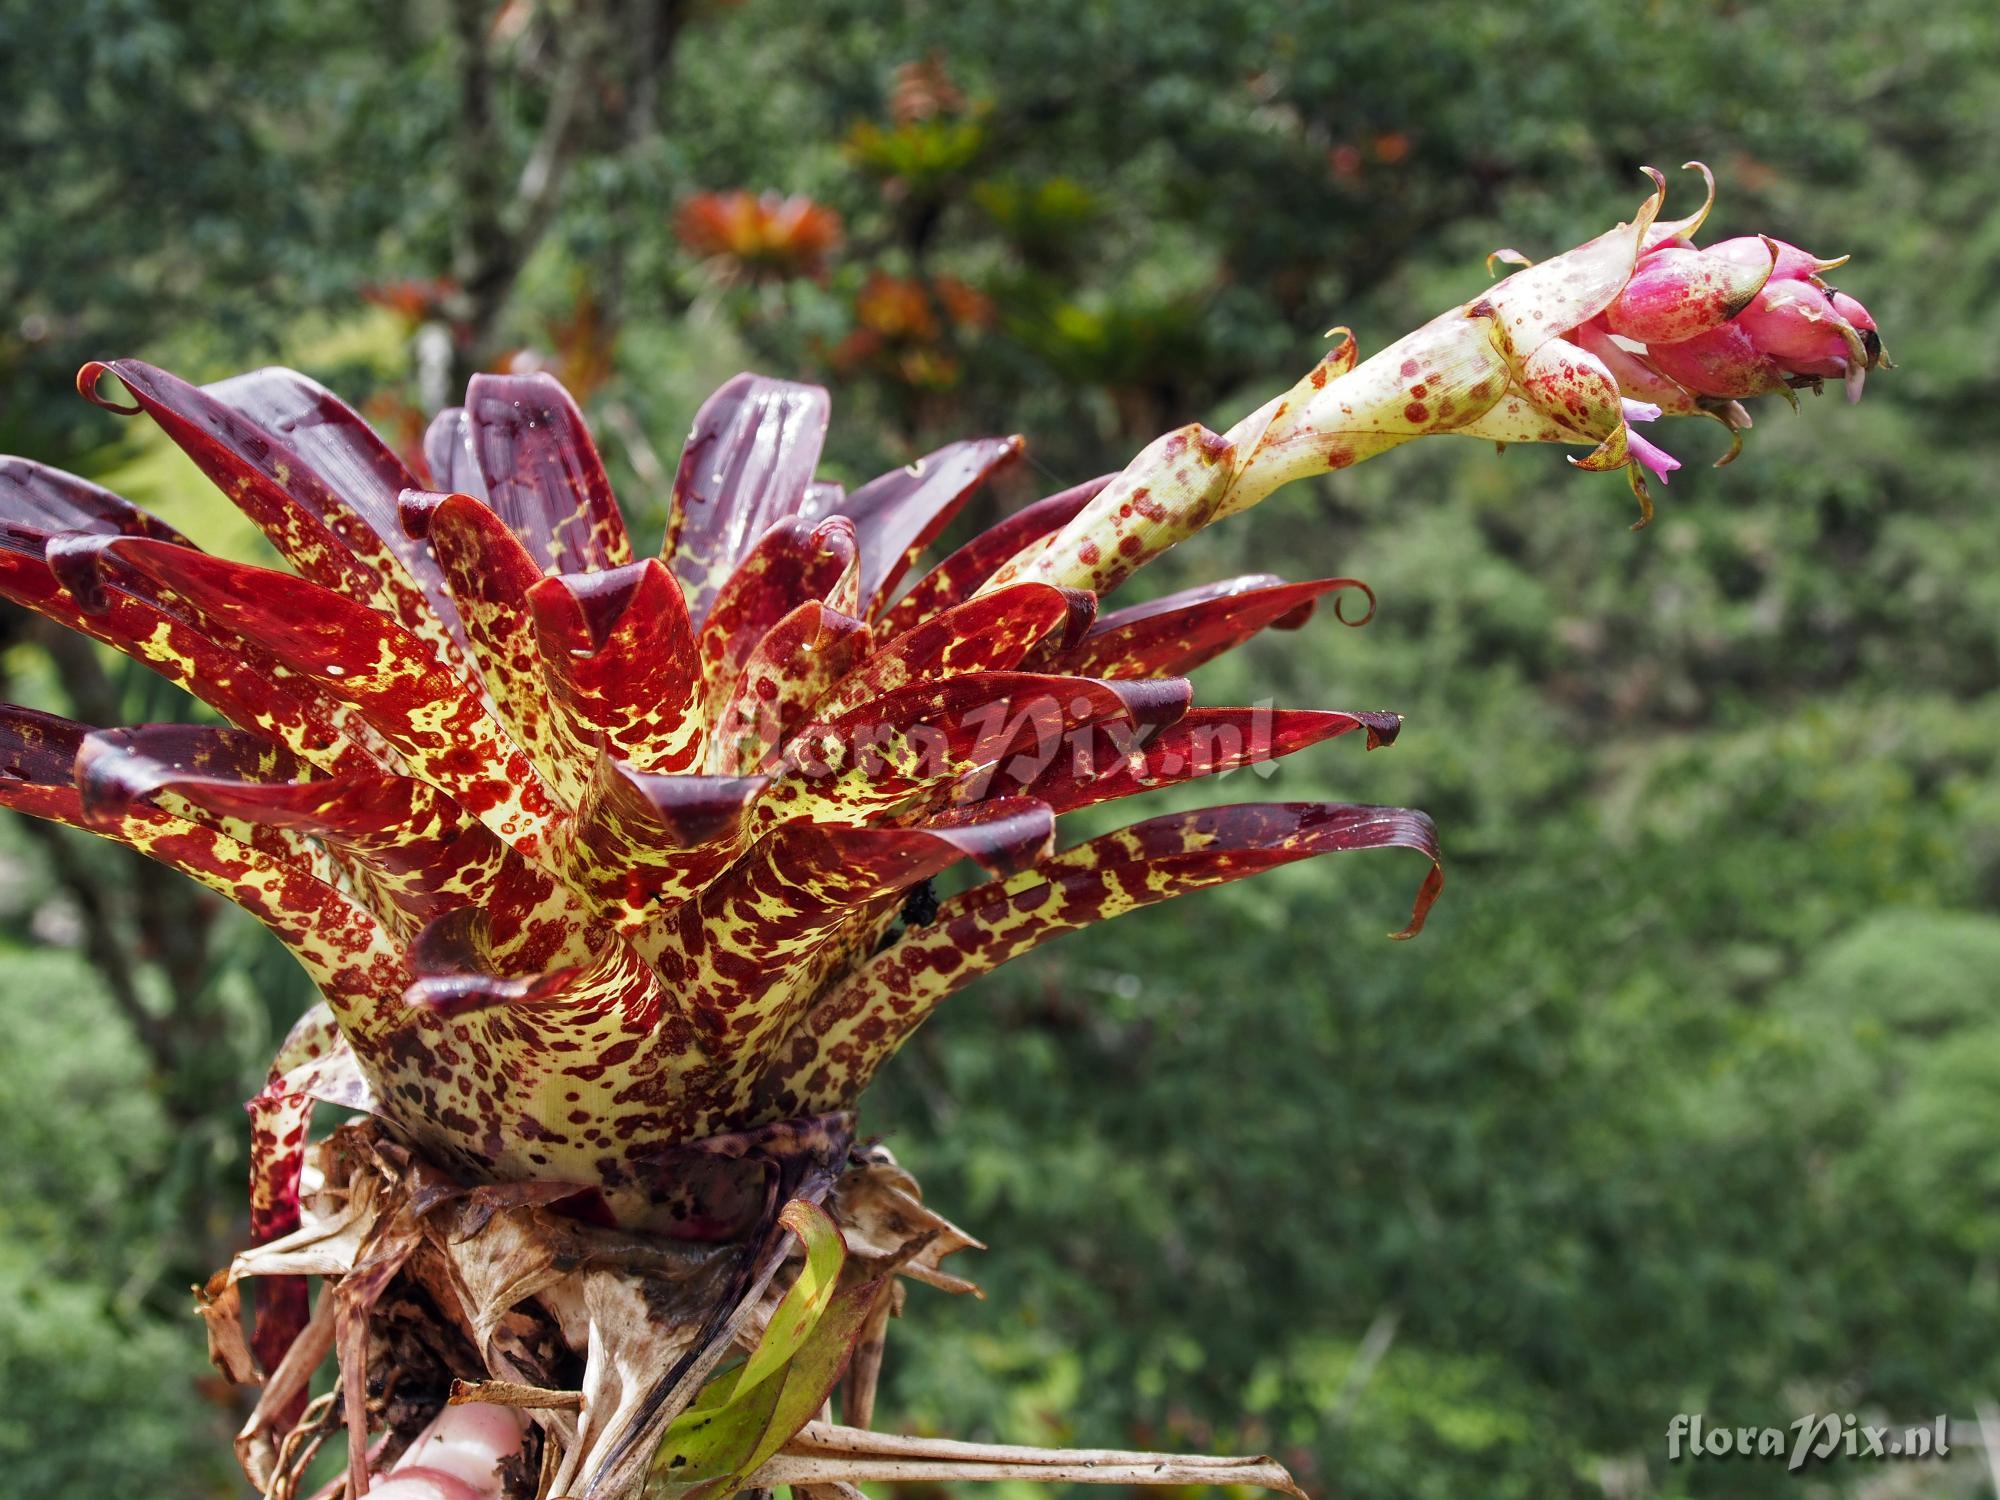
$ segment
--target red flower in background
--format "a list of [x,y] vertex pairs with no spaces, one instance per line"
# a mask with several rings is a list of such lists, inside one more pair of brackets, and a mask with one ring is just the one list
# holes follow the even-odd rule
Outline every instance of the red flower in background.
[[781,278],[817,275],[843,235],[839,214],[803,195],[786,196],[771,192],[756,194],[740,189],[697,194],[684,202],[675,216],[675,232],[683,243],[702,256],[725,262],[733,271],[750,276]]
[[952,348],[961,335],[989,327],[995,318],[991,300],[967,283],[946,276],[922,280],[893,276],[879,270],[872,273],[853,301],[856,328],[831,351],[828,363],[843,373],[866,367],[902,385],[923,389],[945,389],[957,383],[961,370]]

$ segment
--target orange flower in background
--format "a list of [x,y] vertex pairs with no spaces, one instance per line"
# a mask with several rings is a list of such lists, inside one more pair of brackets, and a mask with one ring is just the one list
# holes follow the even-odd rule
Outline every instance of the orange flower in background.
[[732,269],[746,274],[781,277],[817,275],[843,235],[839,214],[803,195],[756,194],[740,189],[698,194],[683,202],[676,216],[675,231],[679,239],[698,254],[729,263]]
[[991,300],[958,278],[936,277],[927,284],[917,279],[895,277],[879,270],[873,273],[855,299],[855,316],[860,326],[885,337],[930,342],[942,336],[940,316],[954,328],[977,328],[989,325],[995,316]]
[[940,277],[932,282],[933,291],[954,325],[965,328],[983,328],[994,322],[994,308],[990,298],[964,282],[948,277]]
[[1374,138],[1372,144],[1374,154],[1377,160],[1386,165],[1394,165],[1404,160],[1412,149],[1409,135],[1399,131],[1378,134]]
[[892,201],[930,198],[971,169],[988,142],[983,120],[991,101],[968,98],[951,78],[941,57],[933,55],[899,65],[894,71],[887,103],[888,125],[872,120],[858,120],[847,135],[847,154],[859,166],[881,179],[885,195]]
[[877,269],[856,295],[854,305],[855,329],[830,352],[829,361],[837,370],[850,371],[865,367],[899,383],[921,389],[945,389],[955,384],[961,372],[959,362],[945,346],[947,329],[955,333],[985,328],[994,320],[993,304],[985,295],[956,278],[940,277],[928,281],[893,276]]
[[921,283],[913,279],[895,277],[879,270],[874,272],[855,298],[855,316],[860,327],[887,339],[926,343],[936,341],[941,335],[941,325],[931,298]]

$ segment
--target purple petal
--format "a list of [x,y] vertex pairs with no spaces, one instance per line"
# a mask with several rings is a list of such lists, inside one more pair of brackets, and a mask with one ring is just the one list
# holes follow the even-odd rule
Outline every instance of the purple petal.
[[1669,473],[1681,467],[1680,462],[1635,432],[1627,429],[1628,450],[1633,458],[1650,470],[1665,484]]

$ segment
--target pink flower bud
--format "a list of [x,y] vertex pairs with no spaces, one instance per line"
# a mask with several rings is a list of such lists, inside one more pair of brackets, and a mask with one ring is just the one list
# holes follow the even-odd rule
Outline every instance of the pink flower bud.
[[1882,343],[1865,308],[1855,299],[1827,288],[1815,277],[1809,280],[1773,281],[1736,320],[1760,351],[1772,358],[1792,377],[1843,379],[1850,400],[1859,399],[1867,371],[1883,362]]
[[1778,362],[1760,350],[1740,318],[1680,343],[1647,346],[1649,359],[1663,373],[1696,394],[1718,398],[1748,398],[1783,390],[1785,371]]
[[1666,484],[1669,474],[1681,467],[1680,462],[1637,432],[1628,430],[1627,441],[1629,455],[1654,474],[1662,484]]
[[[1732,262],[1741,267],[1756,267],[1771,263],[1770,280],[1775,281],[1804,280],[1844,264],[1846,257],[1829,260],[1820,258],[1794,245],[1765,236],[1751,235],[1731,238],[1707,247],[1706,253]],[[1774,248],[1775,260],[1770,257]]]
[[1773,255],[1759,242],[1762,259],[1717,256],[1705,251],[1670,246],[1656,250],[1640,259],[1630,280],[1607,308],[1603,318],[1613,332],[1648,344],[1678,342],[1722,325],[1752,303],[1772,271]]
[[1889,364],[1875,321],[1864,306],[1856,299],[1835,289],[1831,294],[1831,302],[1835,313],[1859,333],[1869,368]]
[[1835,311],[1831,299],[1810,281],[1788,280],[1767,285],[1736,322],[1750,335],[1758,349],[1795,373],[1829,373],[1803,367],[1837,362],[1841,370],[1853,351],[1849,343],[1858,335]]
[[1649,403],[1671,417],[1689,415],[1698,409],[1693,395],[1652,366],[1644,353],[1622,346],[1614,339],[1601,317],[1572,331],[1571,339],[1597,357],[1613,375],[1622,396],[1634,401]]
[[1876,323],[1863,304],[1847,294],[1838,290],[1832,290],[1831,299],[1835,312],[1864,334],[1878,332]]

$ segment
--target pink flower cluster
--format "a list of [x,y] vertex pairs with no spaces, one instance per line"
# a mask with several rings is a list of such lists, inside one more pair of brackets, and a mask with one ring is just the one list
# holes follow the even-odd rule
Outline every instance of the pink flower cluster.
[[[1846,260],[1821,260],[1792,244],[1746,235],[1700,250],[1670,242],[1643,258],[1625,291],[1604,316],[1611,331],[1644,340],[1653,364],[1670,378],[1698,394],[1721,398],[1753,397],[1828,379],[1842,379],[1851,401],[1860,397],[1866,372],[1886,362],[1876,323],[1860,301],[1828,285],[1823,276]],[[1647,331],[1649,311],[1660,290],[1710,275],[1712,265],[1770,273],[1752,300],[1731,318],[1679,334]]]
[[[1860,398],[1868,370],[1891,366],[1872,316],[1859,301],[1827,283],[1824,275],[1845,263],[1846,257],[1829,260],[1768,236],[1740,236],[1700,249],[1682,234],[1647,247],[1621,293],[1571,336],[1608,366],[1624,395],[1628,422],[1707,412],[1738,432],[1751,424],[1738,400],[1804,388],[1819,389],[1824,380],[1840,380],[1851,402]],[[1663,480],[1679,463],[1635,432],[1629,435],[1632,453]]]

